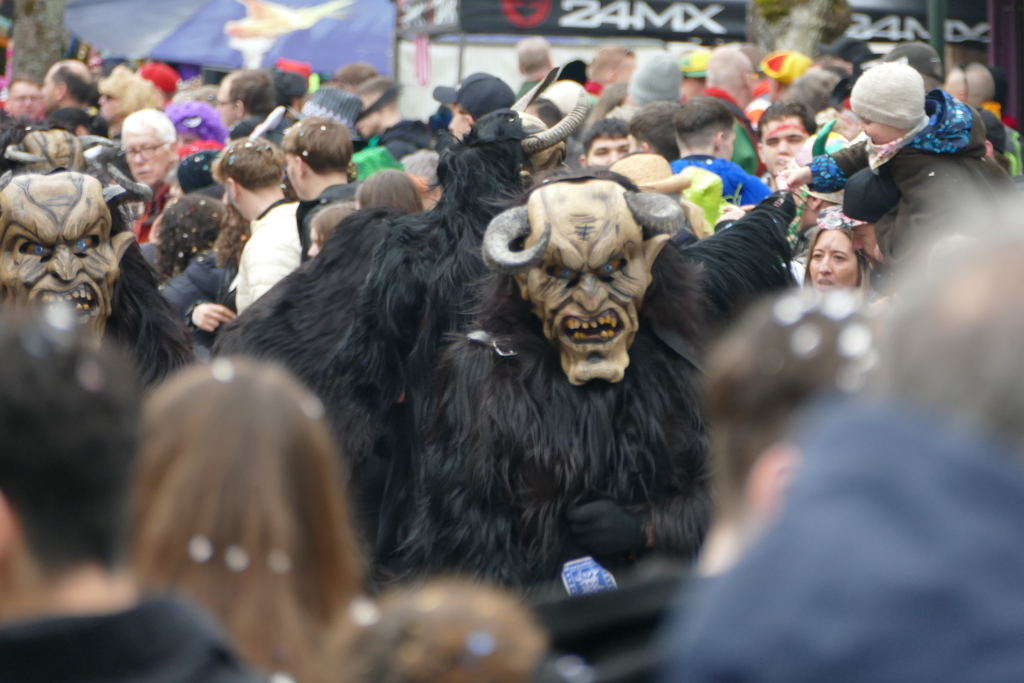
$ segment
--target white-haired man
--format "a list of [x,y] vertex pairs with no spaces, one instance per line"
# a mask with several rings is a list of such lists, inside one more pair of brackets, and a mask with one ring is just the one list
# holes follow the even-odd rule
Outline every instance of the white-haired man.
[[174,125],[164,113],[154,109],[147,109],[130,114],[122,124],[122,141],[129,168],[135,181],[153,188],[153,197],[146,205],[142,216],[136,221],[134,230],[140,244],[149,241],[151,229],[156,218],[161,213],[169,195],[169,188],[166,179],[177,163],[176,145],[177,135]]

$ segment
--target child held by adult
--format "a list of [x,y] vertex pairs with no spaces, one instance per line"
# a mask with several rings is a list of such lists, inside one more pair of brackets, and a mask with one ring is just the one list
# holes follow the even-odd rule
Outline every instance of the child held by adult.
[[852,109],[861,119],[863,133],[847,149],[815,157],[807,167],[786,170],[781,174],[789,187],[808,185],[814,191],[831,192],[843,189],[854,174],[868,168],[874,172],[886,165],[901,194],[901,200],[876,225],[877,239],[886,261],[891,263],[905,255],[907,244],[949,206],[951,201],[961,202],[973,192],[989,193],[1002,187],[1011,188],[1009,177],[986,153],[984,124],[976,110],[938,89],[925,94],[923,79],[915,69],[901,63],[883,63],[869,70],[855,84],[851,96]]

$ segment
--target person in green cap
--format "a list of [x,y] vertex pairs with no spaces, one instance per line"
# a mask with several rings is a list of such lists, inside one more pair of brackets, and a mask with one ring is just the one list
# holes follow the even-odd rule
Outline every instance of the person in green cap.
[[711,51],[706,49],[698,49],[687,53],[680,58],[680,69],[683,75],[682,94],[683,101],[705,94],[707,69],[711,55]]

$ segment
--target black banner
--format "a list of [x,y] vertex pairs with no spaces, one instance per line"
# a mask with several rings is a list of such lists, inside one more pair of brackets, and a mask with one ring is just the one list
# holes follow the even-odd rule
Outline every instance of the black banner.
[[708,38],[742,36],[745,32],[746,3],[742,1],[712,3],[670,2],[655,0],[462,0],[461,24],[464,31],[472,33],[505,33],[523,31],[544,35],[600,36],[641,36],[673,41],[688,40],[693,37]]
[[[461,0],[460,25],[464,32],[482,34],[503,34],[525,32],[541,35],[586,36],[608,38],[632,36],[654,38],[669,41],[688,41],[696,38],[704,42],[743,39],[746,33],[746,0],[723,0],[719,2],[674,2],[663,0]],[[907,40],[927,40],[926,0],[850,0],[854,15],[849,34],[867,41],[896,42]],[[989,31],[984,3],[979,0],[950,0],[946,33],[948,42],[977,41],[987,42]]]

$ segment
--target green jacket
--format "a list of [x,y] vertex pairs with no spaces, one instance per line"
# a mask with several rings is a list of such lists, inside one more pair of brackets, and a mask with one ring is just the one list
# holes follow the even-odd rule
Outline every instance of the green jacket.
[[733,154],[731,161],[737,164],[746,172],[751,175],[758,175],[760,163],[756,145],[750,136],[746,128],[739,122],[735,120],[734,127],[736,135]]

